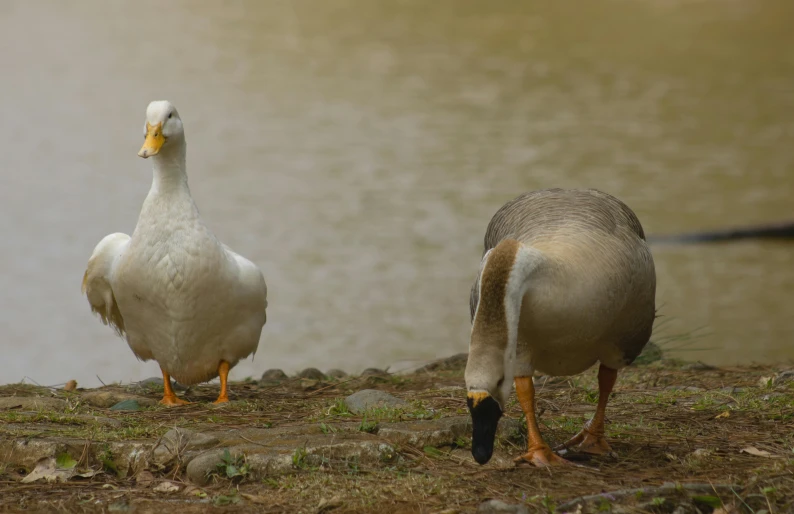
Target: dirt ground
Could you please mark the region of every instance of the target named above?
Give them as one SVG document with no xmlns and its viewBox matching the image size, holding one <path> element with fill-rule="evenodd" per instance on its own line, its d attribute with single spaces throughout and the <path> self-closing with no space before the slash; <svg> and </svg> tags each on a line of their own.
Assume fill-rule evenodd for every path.
<svg viewBox="0 0 794 514">
<path fill-rule="evenodd" d="M 785 367 L 756 366 L 720 368 L 664 360 L 623 370 L 607 409 L 607 435 L 615 453 L 605 457 L 566 456 L 579 465 L 543 469 L 514 465 L 512 459 L 526 448 L 522 413 L 513 396 L 502 422 L 494 459 L 480 467 L 469 454 L 470 438 L 460 356 L 408 375 L 371 373 L 360 377 L 284 378 L 231 384 L 231 403 L 221 406 L 211 405 L 219 389 L 213 383 L 178 393 L 194 403 L 170 409 L 156 404 L 163 386 L 152 383 L 71 391 L 20 384 L 0 386 L 0 511 L 63 512 L 239 512 L 331 512 L 338 513 L 447 512 L 730 512 L 777 513 L 794 512 L 794 374 Z M 569 379 L 536 378 L 541 429 L 547 442 L 554 446 L 574 435 L 594 412 L 597 390 L 594 370 Z M 384 390 L 405 403 L 354 413 L 343 400 L 361 389 Z M 161 449 L 176 427 L 193 438 L 173 455 Z M 50 461 L 50 478 L 23 481 L 36 469 L 46 469 Z M 483 504 L 493 498 L 505 504 Z"/>
</svg>

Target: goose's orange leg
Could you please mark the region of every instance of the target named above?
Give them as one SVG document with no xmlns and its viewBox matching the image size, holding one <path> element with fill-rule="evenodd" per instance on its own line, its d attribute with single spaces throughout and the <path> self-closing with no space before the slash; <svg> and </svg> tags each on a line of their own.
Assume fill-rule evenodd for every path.
<svg viewBox="0 0 794 514">
<path fill-rule="evenodd" d="M 533 381 L 531 376 L 528 377 L 515 377 L 515 384 L 517 397 L 527 420 L 528 436 L 528 449 L 526 454 L 515 459 L 516 463 L 525 461 L 539 467 L 543 466 L 572 464 L 555 454 L 541 437 L 535 414 L 535 393 Z"/>
<path fill-rule="evenodd" d="M 164 395 L 160 402 L 161 404 L 169 406 L 185 405 L 191 403 L 177 397 L 172 388 L 169 374 L 165 370 L 161 368 L 163 376 L 164 384 Z"/>
<path fill-rule="evenodd" d="M 227 391 L 227 383 L 228 375 L 230 368 L 229 363 L 225 361 L 221 361 L 218 368 L 218 371 L 220 379 L 220 392 L 218 397 L 214 403 L 217 404 L 229 402 Z"/>
<path fill-rule="evenodd" d="M 617 370 L 612 369 L 601 364 L 599 368 L 598 378 L 599 388 L 599 397 L 596 412 L 593 418 L 585 424 L 582 430 L 558 449 L 571 447 L 578 444 L 577 450 L 584 453 L 599 455 L 609 454 L 612 450 L 605 437 L 605 411 L 608 400 L 617 378 Z"/>
</svg>

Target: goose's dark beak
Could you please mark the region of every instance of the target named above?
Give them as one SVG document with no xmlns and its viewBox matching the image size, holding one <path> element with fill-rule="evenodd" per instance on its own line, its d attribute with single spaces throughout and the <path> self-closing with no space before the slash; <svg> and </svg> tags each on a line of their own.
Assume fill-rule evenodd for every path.
<svg viewBox="0 0 794 514">
<path fill-rule="evenodd" d="M 497 401 L 490 394 L 483 392 L 470 392 L 467 397 L 467 404 L 471 413 L 473 430 L 472 437 L 472 455 L 476 462 L 482 465 L 488 462 L 492 458 L 494 444 L 498 423 L 503 413 Z"/>
</svg>

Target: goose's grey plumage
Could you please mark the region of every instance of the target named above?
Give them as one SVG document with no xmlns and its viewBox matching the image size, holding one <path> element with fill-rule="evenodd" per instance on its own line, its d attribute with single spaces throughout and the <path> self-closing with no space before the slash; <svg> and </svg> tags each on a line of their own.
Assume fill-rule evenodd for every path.
<svg viewBox="0 0 794 514">
<path fill-rule="evenodd" d="M 470 407 L 485 401 L 485 411 L 501 414 L 513 378 L 528 377 L 536 370 L 551 375 L 571 375 L 581 373 L 599 361 L 607 376 L 631 363 L 640 353 L 650 337 L 655 314 L 656 279 L 653 260 L 640 221 L 628 206 L 613 196 L 594 189 L 546 189 L 522 194 L 499 209 L 490 221 L 485 234 L 483 257 L 470 296 L 472 335 L 466 377 Z M 480 460 L 490 458 L 490 450 L 481 448 Z M 476 407 L 472 412 L 477 433 Z"/>
</svg>

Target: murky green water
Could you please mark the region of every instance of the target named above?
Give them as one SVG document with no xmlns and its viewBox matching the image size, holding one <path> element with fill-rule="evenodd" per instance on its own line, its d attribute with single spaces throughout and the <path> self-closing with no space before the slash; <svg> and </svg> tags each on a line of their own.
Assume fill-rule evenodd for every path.
<svg viewBox="0 0 794 514">
<path fill-rule="evenodd" d="M 468 290 L 478 265 L 484 228 L 496 208 L 522 191 L 544 187 L 597 187 L 621 197 L 637 211 L 649 234 L 791 219 L 794 190 L 794 37 L 790 29 L 794 6 L 789 0 L 752 2 L 735 0 L 562 2 L 400 1 L 81 1 L 10 0 L 0 3 L 0 43 L 3 162 L 0 172 L 0 233 L 5 241 L 0 256 L 0 346 L 4 351 L 0 383 L 28 376 L 48 385 L 75 378 L 83 384 L 158 376 L 156 363 L 139 364 L 125 344 L 93 318 L 78 289 L 86 261 L 98 239 L 113 231 L 131 232 L 150 181 L 149 164 L 136 156 L 147 102 L 165 97 L 176 104 L 186 124 L 191 188 L 203 214 L 219 238 L 263 267 L 271 291 L 268 321 L 256 360 L 239 365 L 233 376 L 258 375 L 264 368 L 339 367 L 352 371 L 405 359 L 425 359 L 466 350 L 469 341 Z M 748 242 L 739 244 L 655 248 L 665 336 L 706 327 L 685 356 L 722 364 L 794 359 L 794 245 Z"/>
</svg>

